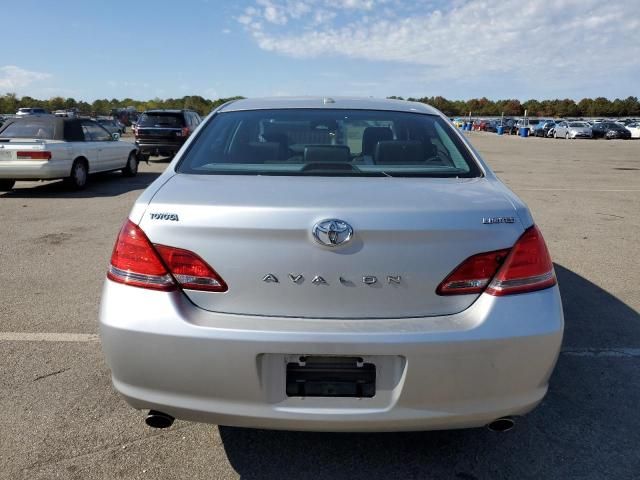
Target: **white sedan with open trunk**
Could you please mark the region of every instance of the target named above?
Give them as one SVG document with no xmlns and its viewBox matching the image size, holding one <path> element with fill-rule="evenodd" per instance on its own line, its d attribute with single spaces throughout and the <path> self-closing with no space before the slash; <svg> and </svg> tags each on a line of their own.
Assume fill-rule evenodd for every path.
<svg viewBox="0 0 640 480">
<path fill-rule="evenodd" d="M 541 233 L 524 203 L 500 182 L 467 141 L 440 112 L 423 104 L 388 100 L 337 98 L 281 98 L 233 101 L 218 108 L 197 129 L 164 172 L 137 200 L 117 237 L 105 283 L 100 314 L 102 344 L 116 389 L 136 408 L 150 410 L 146 422 L 153 427 L 169 427 L 175 418 L 238 426 L 296 430 L 365 431 L 446 429 L 491 425 L 495 429 L 509 429 L 513 417 L 527 413 L 543 399 L 561 346 L 564 317 L 553 265 Z"/>
</svg>

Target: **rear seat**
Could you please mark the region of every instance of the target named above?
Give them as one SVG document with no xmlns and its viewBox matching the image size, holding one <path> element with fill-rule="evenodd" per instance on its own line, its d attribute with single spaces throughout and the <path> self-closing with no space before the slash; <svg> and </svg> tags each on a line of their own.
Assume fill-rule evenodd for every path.
<svg viewBox="0 0 640 480">
<path fill-rule="evenodd" d="M 425 164 L 425 151 L 423 143 L 419 141 L 408 141 L 392 140 L 390 141 L 379 141 L 376 145 L 374 155 L 374 163 L 387 165 L 400 164 L 404 165 L 409 164 Z"/>
<path fill-rule="evenodd" d="M 287 147 L 291 145 L 299 144 L 304 145 L 320 145 L 324 144 L 329 145 L 331 144 L 331 137 L 328 130 L 315 129 L 311 129 L 306 126 L 287 126 L 286 132 L 274 129 L 265 131 L 262 136 L 267 140 L 276 140 L 280 142 L 286 142 Z"/>
<path fill-rule="evenodd" d="M 380 141 L 388 141 L 393 140 L 393 133 L 391 129 L 387 127 L 366 127 L 363 131 L 361 156 L 354 160 L 354 164 L 368 164 L 370 165 L 374 163 L 373 158 L 376 147 Z"/>
</svg>

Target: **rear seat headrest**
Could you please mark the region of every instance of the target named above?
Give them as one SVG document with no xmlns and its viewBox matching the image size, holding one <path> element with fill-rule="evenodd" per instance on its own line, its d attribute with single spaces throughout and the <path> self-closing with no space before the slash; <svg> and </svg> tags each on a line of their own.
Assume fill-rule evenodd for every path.
<svg viewBox="0 0 640 480">
<path fill-rule="evenodd" d="M 342 145 L 315 145 L 313 146 L 306 146 L 304 150 L 304 163 L 346 163 L 350 162 L 350 150 L 348 146 Z"/>
<path fill-rule="evenodd" d="M 362 155 L 374 155 L 376 144 L 380 141 L 386 141 L 393 140 L 393 131 L 388 127 L 366 127 L 363 132 L 362 139 Z"/>
<path fill-rule="evenodd" d="M 396 140 L 392 141 L 381 141 L 377 143 L 374 156 L 374 164 L 398 164 L 425 163 L 425 156 L 424 147 L 421 141 L 403 141 Z"/>
</svg>

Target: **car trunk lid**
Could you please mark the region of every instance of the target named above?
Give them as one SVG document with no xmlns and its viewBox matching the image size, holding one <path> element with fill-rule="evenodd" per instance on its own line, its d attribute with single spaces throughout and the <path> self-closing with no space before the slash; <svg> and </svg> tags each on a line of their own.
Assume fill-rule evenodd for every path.
<svg viewBox="0 0 640 480">
<path fill-rule="evenodd" d="M 199 307 L 211 311 L 239 314 L 325 318 L 390 318 L 445 315 L 459 312 L 470 306 L 479 295 L 439 296 L 436 287 L 454 268 L 471 255 L 511 247 L 524 230 L 512 205 L 500 189 L 497 181 L 484 178 L 376 178 L 198 175 L 176 174 L 157 192 L 139 223 L 153 243 L 177 247 L 193 251 L 211 265 L 230 287 L 225 294 L 185 290 L 185 294 Z M 340 219 L 353 227 L 353 237 L 348 243 L 333 248 L 321 245 L 312 235 L 313 226 L 326 219 Z M 488 221 L 497 218 L 508 219 L 511 223 Z"/>
</svg>

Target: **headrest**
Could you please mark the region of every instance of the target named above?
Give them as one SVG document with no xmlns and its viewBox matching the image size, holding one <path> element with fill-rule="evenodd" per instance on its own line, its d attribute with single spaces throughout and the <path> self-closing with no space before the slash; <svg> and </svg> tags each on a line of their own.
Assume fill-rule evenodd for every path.
<svg viewBox="0 0 640 480">
<path fill-rule="evenodd" d="M 350 162 L 350 150 L 348 146 L 344 145 L 314 145 L 312 146 L 306 146 L 304 150 L 304 163 L 346 163 Z"/>
<path fill-rule="evenodd" d="M 362 155 L 373 155 L 375 150 L 376 144 L 380 141 L 387 141 L 393 139 L 393 133 L 391 129 L 387 127 L 366 127 L 363 132 L 362 141 Z"/>
<path fill-rule="evenodd" d="M 273 142 L 251 142 L 247 144 L 242 144 L 242 148 L 237 148 L 233 154 L 233 162 L 238 163 L 248 163 L 248 164 L 269 162 L 278 160 L 280 144 Z"/>
<path fill-rule="evenodd" d="M 374 164 L 412 164 L 425 162 L 424 147 L 421 141 L 378 141 L 375 151 L 374 160 Z"/>
</svg>

